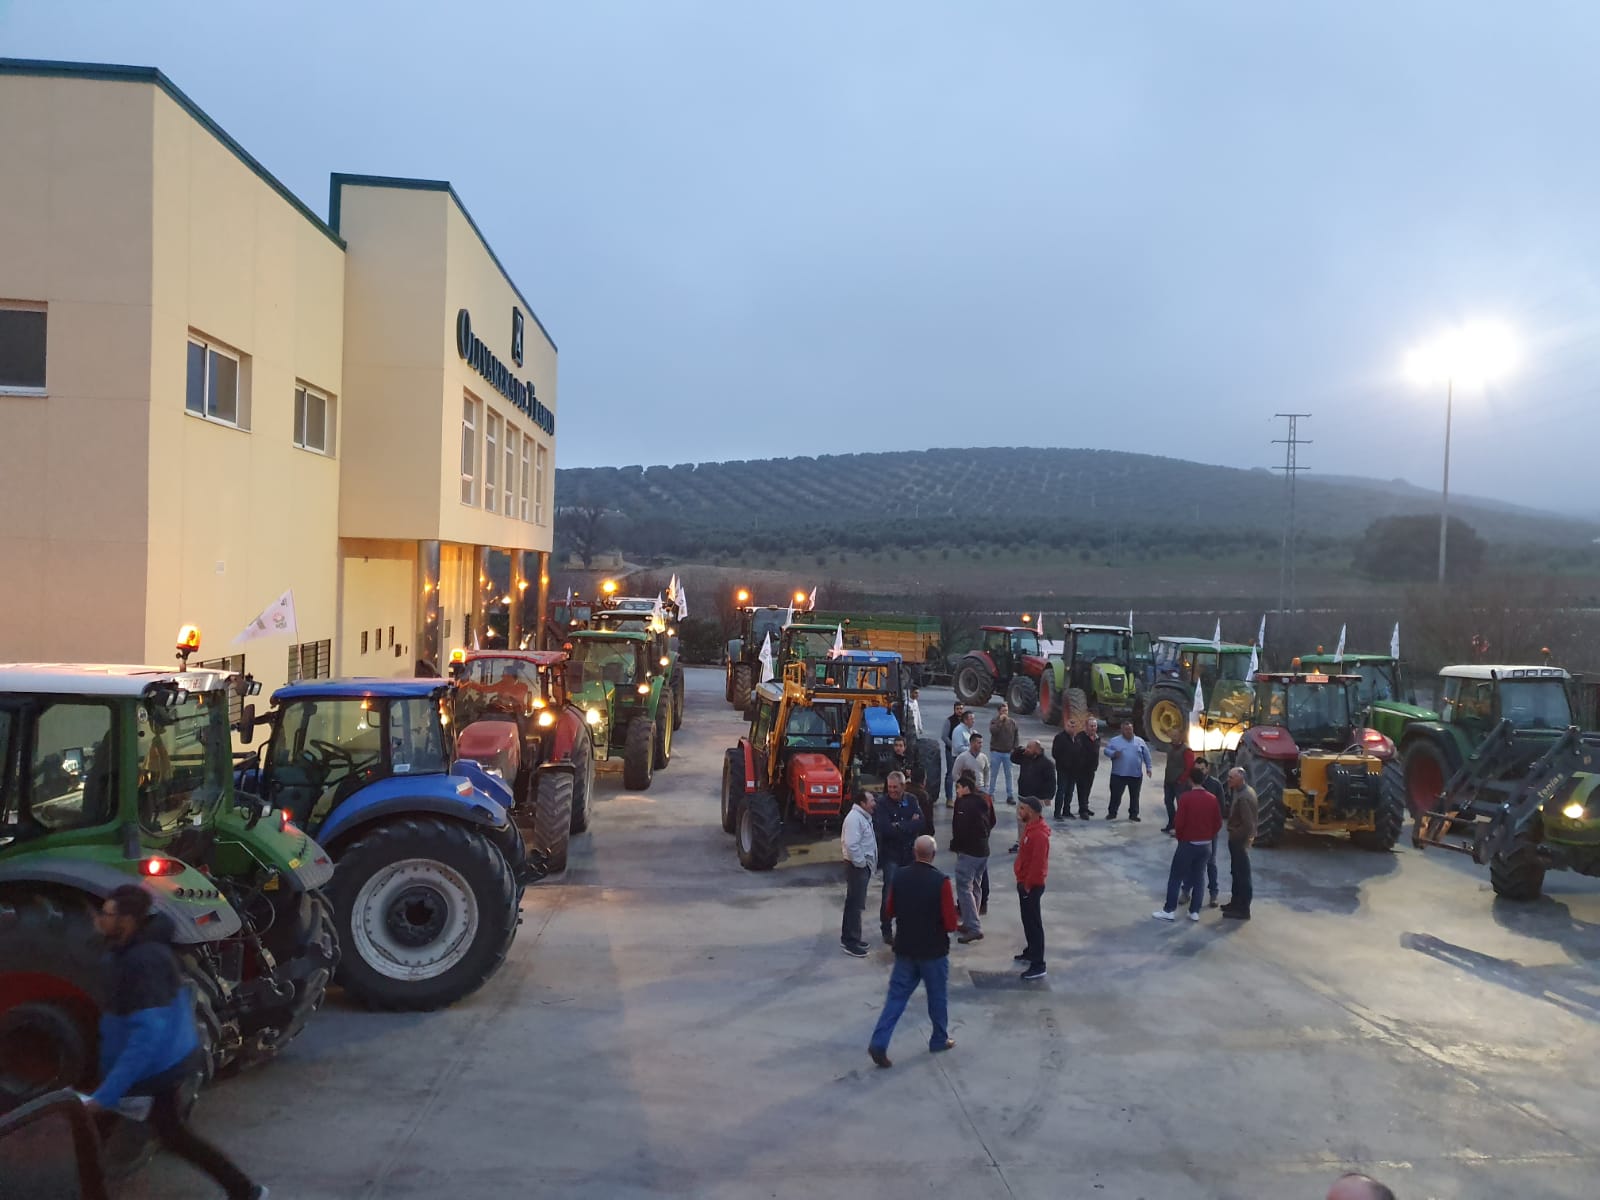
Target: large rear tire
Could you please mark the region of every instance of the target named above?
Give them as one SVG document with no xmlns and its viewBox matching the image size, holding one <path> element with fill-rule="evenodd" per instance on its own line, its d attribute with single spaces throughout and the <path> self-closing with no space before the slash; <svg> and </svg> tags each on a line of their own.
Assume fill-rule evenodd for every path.
<svg viewBox="0 0 1600 1200">
<path fill-rule="evenodd" d="M 1413 817 L 1417 818 L 1436 809 L 1441 795 L 1452 772 L 1442 752 L 1432 742 L 1417 739 L 1406 748 L 1402 767 L 1406 802 Z"/>
<path fill-rule="evenodd" d="M 954 697 L 964 705 L 981 707 L 987 704 L 994 692 L 996 683 L 995 679 L 981 659 L 968 659 L 958 663 L 953 682 Z"/>
<path fill-rule="evenodd" d="M 681 670 L 675 675 L 671 692 L 673 701 L 672 720 L 672 727 L 675 732 L 682 727 L 685 702 L 685 685 Z"/>
<path fill-rule="evenodd" d="M 755 684 L 753 669 L 749 664 L 739 663 L 732 668 L 730 702 L 735 709 L 744 712 L 748 707 Z"/>
<path fill-rule="evenodd" d="M 585 724 L 580 728 L 566 759 L 574 766 L 574 780 L 570 834 L 577 835 L 586 832 L 590 825 L 593 813 L 595 762 L 592 736 Z"/>
<path fill-rule="evenodd" d="M 352 997 L 375 1009 L 429 1011 L 452 1003 L 480 988 L 503 963 L 516 929 L 518 888 L 507 860 L 489 837 L 452 821 L 416 815 L 373 827 L 342 850 L 333 881 L 333 897 L 342 949 L 338 978 Z"/>
<path fill-rule="evenodd" d="M 532 838 L 529 853 L 530 861 L 537 865 L 537 877 L 558 874 L 566 870 L 576 802 L 576 781 L 574 773 L 558 770 L 539 770 L 535 780 Z"/>
<path fill-rule="evenodd" d="M 729 749 L 725 754 L 720 800 L 720 815 L 723 832 L 731 835 L 737 831 L 738 816 L 744 793 L 744 767 L 741 749 Z"/>
<path fill-rule="evenodd" d="M 1032 679 L 1019 674 L 1012 679 L 1007 689 L 1007 704 L 1014 715 L 1030 715 L 1039 707 L 1039 687 Z"/>
<path fill-rule="evenodd" d="M 33 895 L 0 902 L 0 1112 L 59 1088 L 89 1086 L 97 1069 L 96 1030 L 102 986 L 100 960 L 103 950 L 88 903 L 50 895 Z"/>
<path fill-rule="evenodd" d="M 1064 696 L 1064 723 L 1071 725 L 1076 725 L 1081 728 L 1091 715 L 1086 693 L 1080 688 L 1068 688 Z"/>
<path fill-rule="evenodd" d="M 1545 868 L 1538 854 L 1538 838 L 1525 831 L 1517 839 L 1509 851 L 1490 860 L 1490 882 L 1496 895 L 1505 899 L 1523 902 L 1537 900 L 1541 894 Z"/>
<path fill-rule="evenodd" d="M 1047 668 L 1041 675 L 1039 683 L 1039 706 L 1041 719 L 1046 725 L 1056 726 L 1061 724 L 1064 716 L 1062 693 L 1056 684 L 1053 669 Z"/>
<path fill-rule="evenodd" d="M 649 788 L 653 778 L 653 761 L 655 734 L 653 724 L 647 717 L 639 716 L 632 720 L 627 728 L 624 752 L 623 783 L 628 790 L 641 791 Z"/>
<path fill-rule="evenodd" d="M 1177 689 L 1163 688 L 1152 693 L 1146 706 L 1144 737 L 1153 749 L 1158 749 L 1164 752 L 1172 748 L 1187 731 L 1190 701 Z"/>
<path fill-rule="evenodd" d="M 758 791 L 745 796 L 740 808 L 736 839 L 739 861 L 746 870 L 763 871 L 775 868 L 782 852 L 783 826 L 781 812 L 776 798 L 768 791 Z"/>
<path fill-rule="evenodd" d="M 1287 772 L 1282 763 L 1252 754 L 1240 754 L 1237 764 L 1244 769 L 1247 781 L 1257 795 L 1257 831 L 1254 843 L 1258 847 L 1269 848 L 1278 844 L 1283 836 L 1287 818 L 1283 795 Z"/>
</svg>

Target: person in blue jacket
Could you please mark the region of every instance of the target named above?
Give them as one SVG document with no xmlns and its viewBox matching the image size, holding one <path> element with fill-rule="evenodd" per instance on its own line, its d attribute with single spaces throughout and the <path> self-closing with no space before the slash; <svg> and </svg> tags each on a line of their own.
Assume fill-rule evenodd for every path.
<svg viewBox="0 0 1600 1200">
<path fill-rule="evenodd" d="M 268 1189 L 251 1181 L 223 1152 L 194 1133 L 185 1122 L 180 1096 L 182 1085 L 202 1067 L 192 998 L 182 983 L 171 943 L 175 930 L 169 917 L 152 911 L 152 895 L 139 886 L 128 883 L 113 890 L 96 915 L 95 926 L 108 945 L 106 1001 L 100 1022 L 101 1085 L 86 1101 L 91 1112 L 111 1111 L 128 1094 L 152 1098 L 149 1120 L 161 1145 L 212 1177 L 224 1189 L 229 1200 L 266 1200 Z"/>
</svg>

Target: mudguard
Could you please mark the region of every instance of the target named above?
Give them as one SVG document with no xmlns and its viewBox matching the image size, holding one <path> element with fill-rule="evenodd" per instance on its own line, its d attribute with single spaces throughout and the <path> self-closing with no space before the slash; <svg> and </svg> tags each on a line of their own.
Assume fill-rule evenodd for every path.
<svg viewBox="0 0 1600 1200">
<path fill-rule="evenodd" d="M 153 908 L 167 916 L 174 925 L 173 942 L 180 944 L 200 944 L 236 935 L 243 925 L 237 912 L 216 890 L 209 879 L 190 867 L 177 875 L 148 878 L 98 861 L 41 855 L 0 863 L 0 888 L 7 884 L 52 885 L 79 891 L 102 900 L 118 887 L 138 881 L 153 897 Z M 216 902 L 198 906 L 194 899 L 176 897 L 179 889 L 204 892 Z"/>
<path fill-rule="evenodd" d="M 1301 752 L 1288 730 L 1275 726 L 1253 726 L 1245 731 L 1241 740 L 1243 746 L 1247 746 L 1254 755 L 1264 759 L 1276 761 L 1298 761 Z"/>
<path fill-rule="evenodd" d="M 317 841 L 327 846 L 376 821 L 406 814 L 424 812 L 450 817 L 480 828 L 492 836 L 500 836 L 509 826 L 509 789 L 500 789 L 507 798 L 504 805 L 492 795 L 480 790 L 464 775 L 429 774 L 413 776 L 396 776 L 376 781 L 345 800 L 313 833 Z M 483 779 L 493 784 L 494 780 L 478 768 Z"/>
<path fill-rule="evenodd" d="M 510 809 L 514 803 L 514 781 L 504 780 L 491 774 L 478 763 L 471 760 L 462 759 L 453 762 L 450 774 L 468 781 L 475 788 L 504 809 Z"/>
<path fill-rule="evenodd" d="M 901 729 L 899 723 L 891 711 L 884 707 L 868 707 L 863 710 L 863 725 L 868 736 L 875 738 L 893 738 L 901 736 Z"/>
<path fill-rule="evenodd" d="M 991 655 L 986 651 L 973 650 L 962 655 L 960 662 L 977 661 L 982 664 L 992 677 L 999 678 Z"/>
</svg>

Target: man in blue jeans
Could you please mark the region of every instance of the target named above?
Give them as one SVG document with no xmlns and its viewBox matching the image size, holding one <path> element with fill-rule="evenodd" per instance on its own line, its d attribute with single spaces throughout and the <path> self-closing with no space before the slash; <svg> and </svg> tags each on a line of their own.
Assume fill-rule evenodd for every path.
<svg viewBox="0 0 1600 1200">
<path fill-rule="evenodd" d="M 1192 770 L 1200 770 L 1204 774 L 1198 784 L 1212 794 L 1216 799 L 1223 818 L 1227 818 L 1229 810 L 1229 800 L 1219 780 L 1209 772 L 1209 761 L 1202 757 L 1196 757 Z M 1216 837 L 1213 837 L 1206 865 L 1206 874 L 1210 908 L 1219 906 L 1219 883 L 1216 859 Z M 1190 897 L 1186 888 L 1180 894 L 1179 904 L 1187 903 Z"/>
<path fill-rule="evenodd" d="M 914 844 L 915 862 L 897 872 L 887 905 L 897 927 L 894 942 L 895 963 L 889 983 L 886 1001 L 869 1042 L 869 1057 L 880 1069 L 893 1066 L 887 1052 L 894 1028 L 919 983 L 926 989 L 928 1013 L 932 1026 L 929 1050 L 938 1053 L 955 1047 L 948 1035 L 947 997 L 949 969 L 949 934 L 958 928 L 958 915 L 950 879 L 932 865 L 937 848 L 932 836 L 922 835 Z"/>
<path fill-rule="evenodd" d="M 1174 822 L 1177 843 L 1170 868 L 1164 907 L 1151 913 L 1153 918 L 1170 922 L 1174 921 L 1181 887 L 1191 897 L 1189 919 L 1194 922 L 1200 921 L 1200 892 L 1205 876 L 1205 865 L 1214 840 L 1222 827 L 1222 816 L 1215 796 L 1202 785 L 1205 769 L 1198 765 L 1191 772 L 1191 788 L 1178 798 Z"/>
<path fill-rule="evenodd" d="M 1124 792 L 1128 795 L 1129 821 L 1140 822 L 1139 807 L 1141 784 L 1141 769 L 1145 778 L 1152 777 L 1153 765 L 1148 747 L 1144 740 L 1136 735 L 1132 721 L 1123 721 L 1120 736 L 1108 740 L 1102 754 L 1111 760 L 1110 795 L 1107 820 L 1116 820 Z"/>
</svg>

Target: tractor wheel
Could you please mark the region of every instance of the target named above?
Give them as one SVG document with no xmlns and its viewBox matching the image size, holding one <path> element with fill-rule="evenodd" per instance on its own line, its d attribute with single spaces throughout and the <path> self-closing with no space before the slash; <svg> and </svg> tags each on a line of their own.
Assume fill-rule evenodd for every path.
<svg viewBox="0 0 1600 1200">
<path fill-rule="evenodd" d="M 576 835 L 587 831 L 592 820 L 595 776 L 595 762 L 592 736 L 586 725 L 579 729 L 566 759 L 574 766 L 574 779 L 570 833 Z"/>
<path fill-rule="evenodd" d="M 639 716 L 632 720 L 627 728 L 624 755 L 623 782 L 627 790 L 640 791 L 650 788 L 653 777 L 653 751 L 655 736 L 653 724 L 647 717 Z"/>
<path fill-rule="evenodd" d="M 529 860 L 537 866 L 536 878 L 562 873 L 566 868 L 572 827 L 575 822 L 576 796 L 575 775 L 564 770 L 540 770 L 535 777 L 535 791 L 532 844 L 529 848 Z"/>
<path fill-rule="evenodd" d="M 333 906 L 322 891 L 313 889 L 302 894 L 295 906 L 292 922 L 280 913 L 278 927 L 266 931 L 267 946 L 276 959 L 279 978 L 293 987 L 293 999 L 286 1005 L 267 1012 L 255 1028 L 271 1028 L 276 1033 L 263 1053 L 246 1041 L 246 1057 L 241 1066 L 275 1057 L 300 1033 L 314 1012 L 321 1007 L 339 963 L 339 942 Z"/>
<path fill-rule="evenodd" d="M 937 739 L 931 738 L 919 738 L 915 745 L 915 761 L 918 765 L 922 778 L 922 785 L 926 790 L 930 799 L 936 800 L 942 783 L 943 765 L 942 749 Z"/>
<path fill-rule="evenodd" d="M 1068 688 L 1064 694 L 1064 711 L 1063 720 L 1064 724 L 1076 724 L 1081 728 L 1091 716 L 1087 695 L 1081 688 Z"/>
<path fill-rule="evenodd" d="M 1403 792 L 1390 789 L 1380 778 L 1380 792 L 1378 805 L 1374 812 L 1374 830 L 1351 832 L 1351 842 L 1361 848 L 1377 852 L 1386 852 L 1392 849 L 1399 839 L 1404 829 L 1406 814 Z"/>
<path fill-rule="evenodd" d="M 1056 726 L 1062 723 L 1064 714 L 1063 707 L 1063 699 L 1055 681 L 1053 670 L 1047 669 L 1042 673 L 1039 682 L 1039 707 L 1041 720 L 1048 725 Z"/>
<path fill-rule="evenodd" d="M 1237 764 L 1244 769 L 1247 782 L 1255 791 L 1257 798 L 1257 832 L 1254 845 L 1269 849 L 1281 841 L 1285 828 L 1287 815 L 1283 799 L 1286 771 L 1282 763 L 1249 754 L 1239 756 Z"/>
<path fill-rule="evenodd" d="M 656 771 L 666 768 L 670 762 L 673 724 L 669 713 L 660 710 L 670 706 L 670 692 L 663 699 L 663 704 L 659 706 L 657 716 L 654 722 L 654 737 L 653 766 Z"/>
<path fill-rule="evenodd" d="M 750 703 L 755 684 L 753 668 L 749 664 L 739 663 L 732 668 L 730 702 L 735 709 L 744 712 Z"/>
<path fill-rule="evenodd" d="M 725 669 L 725 700 L 731 704 L 733 697 L 733 668 L 731 664 Z"/>
<path fill-rule="evenodd" d="M 490 838 L 455 822 L 419 815 L 379 825 L 344 848 L 333 879 L 333 896 L 343 950 L 338 977 L 350 995 L 375 1009 L 429 1011 L 448 1005 L 479 989 L 503 963 L 516 930 L 518 887 L 505 857 Z"/>
<path fill-rule="evenodd" d="M 1404 753 L 1403 776 L 1406 802 L 1413 816 L 1417 818 L 1436 809 L 1451 772 L 1441 751 L 1431 742 L 1419 740 L 1414 742 Z"/>
<path fill-rule="evenodd" d="M 729 749 L 725 753 L 720 802 L 720 813 L 723 833 L 735 834 L 744 793 L 744 770 L 741 751 L 737 749 Z"/>
<path fill-rule="evenodd" d="M 1144 736 L 1154 750 L 1168 751 L 1182 738 L 1188 727 L 1189 703 L 1180 692 L 1172 689 L 1160 689 L 1152 693 L 1146 706 Z"/>
<path fill-rule="evenodd" d="M 88 904 L 45 894 L 0 901 L 0 1022 L 0 1112 L 55 1089 L 91 1085 L 98 1066 L 95 1048 L 102 971 L 99 962 L 103 950 Z"/>
<path fill-rule="evenodd" d="M 739 861 L 745 869 L 753 871 L 771 870 L 776 866 L 781 854 L 783 835 L 783 822 L 777 799 L 768 791 L 757 791 L 746 796 L 740 806 L 736 837 Z"/>
<path fill-rule="evenodd" d="M 1515 901 L 1534 901 L 1541 895 L 1545 868 L 1538 854 L 1538 837 L 1529 832 L 1520 834 L 1510 850 L 1490 860 L 1490 881 L 1496 896 Z"/>
<path fill-rule="evenodd" d="M 981 707 L 986 705 L 995 691 L 996 680 L 981 660 L 973 659 L 959 663 L 953 681 L 954 697 L 964 705 Z"/>
<path fill-rule="evenodd" d="M 1039 707 L 1040 694 L 1038 684 L 1030 678 L 1019 674 L 1011 680 L 1006 692 L 1007 704 L 1014 715 L 1029 715 Z"/>
<path fill-rule="evenodd" d="M 672 715 L 672 727 L 675 731 L 682 727 L 685 702 L 685 686 L 681 672 L 675 676 L 671 692 L 673 704 Z"/>
</svg>

